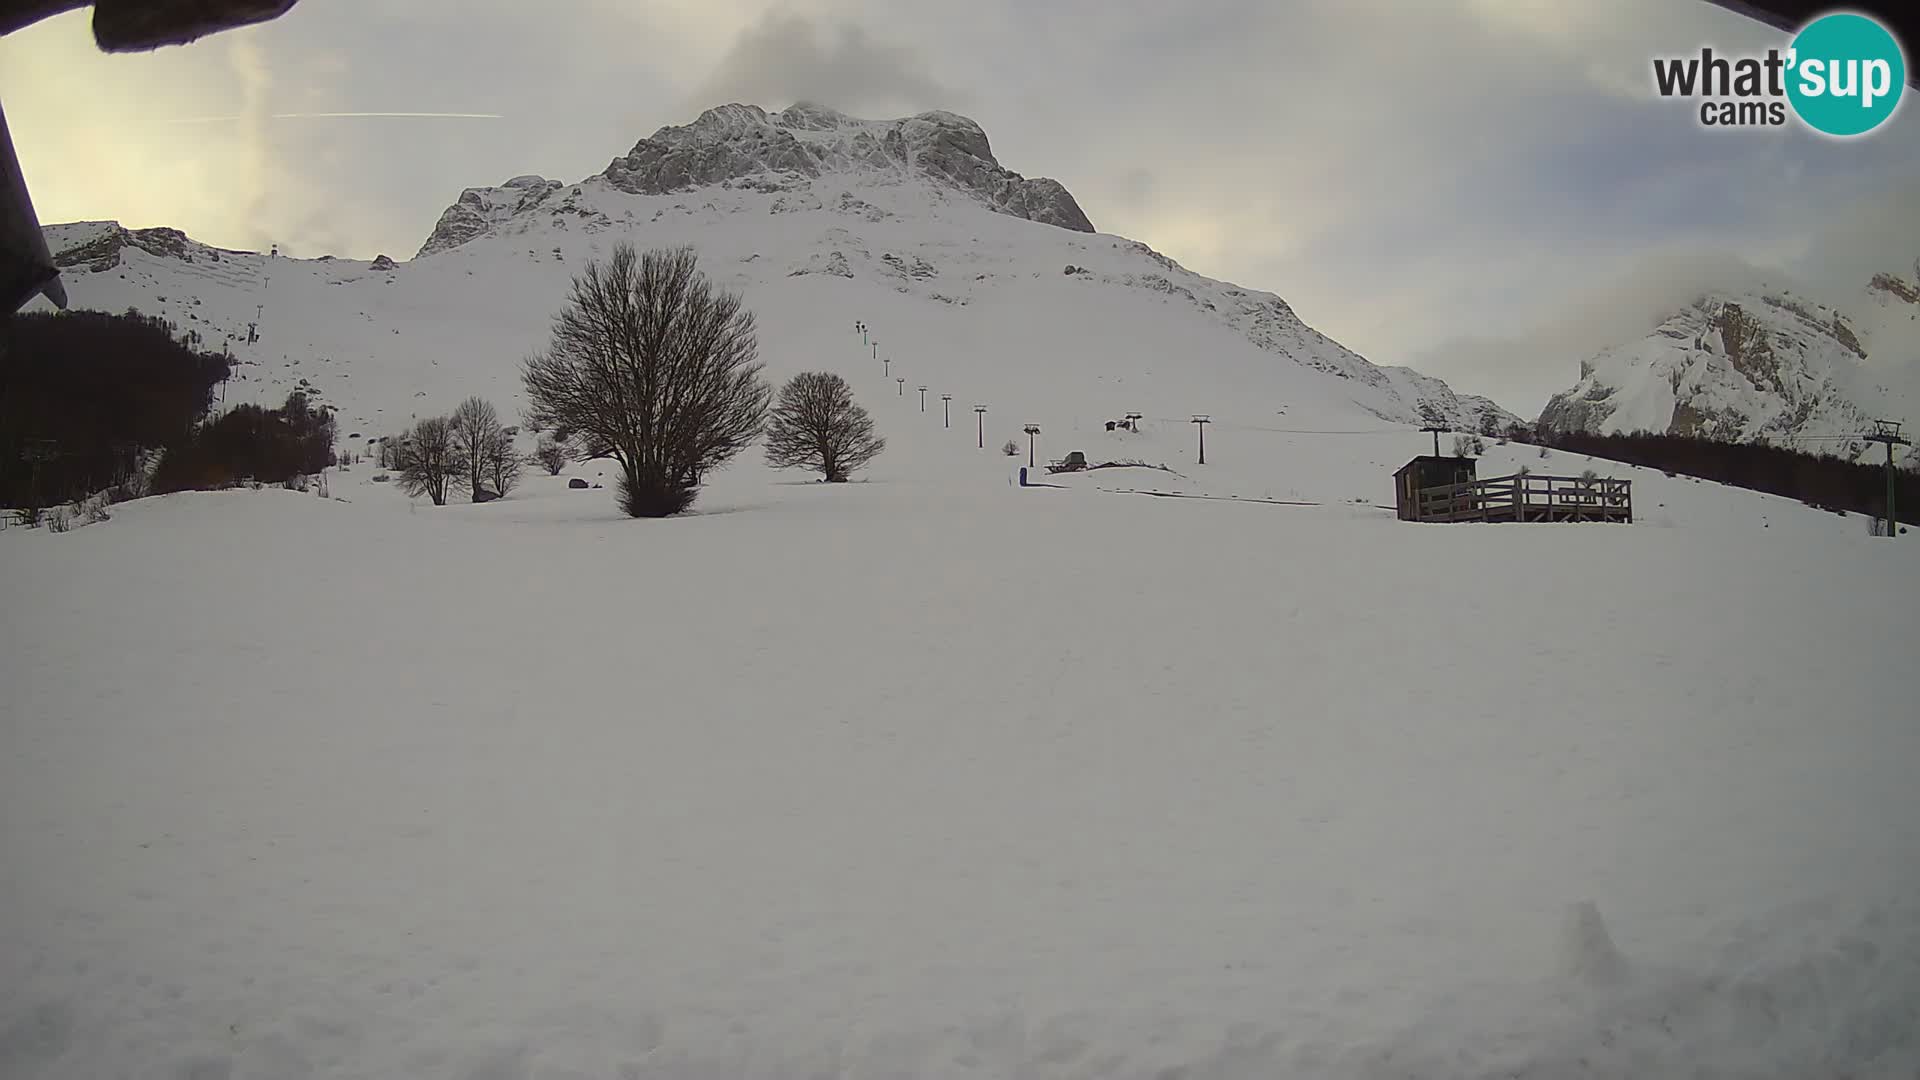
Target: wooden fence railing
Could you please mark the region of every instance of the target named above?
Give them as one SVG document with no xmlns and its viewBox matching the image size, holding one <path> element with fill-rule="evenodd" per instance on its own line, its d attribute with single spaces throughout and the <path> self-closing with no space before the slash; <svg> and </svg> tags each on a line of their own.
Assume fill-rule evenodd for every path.
<svg viewBox="0 0 1920 1080">
<path fill-rule="evenodd" d="M 1434 522 L 1487 521 L 1520 522 L 1566 521 L 1631 522 L 1631 480 L 1540 475 L 1527 473 L 1422 489 L 1416 495 L 1416 520 Z"/>
</svg>

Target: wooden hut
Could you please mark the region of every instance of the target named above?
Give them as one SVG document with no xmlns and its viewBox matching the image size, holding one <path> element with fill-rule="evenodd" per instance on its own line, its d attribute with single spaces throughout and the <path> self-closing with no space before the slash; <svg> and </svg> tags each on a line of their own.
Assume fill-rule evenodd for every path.
<svg viewBox="0 0 1920 1080">
<path fill-rule="evenodd" d="M 1423 456 L 1414 458 L 1395 473 L 1397 516 L 1402 520 L 1421 522 L 1632 522 L 1631 481 L 1588 474 L 1575 477 L 1534 474 L 1524 470 L 1513 475 L 1478 479 L 1473 458 Z"/>
<path fill-rule="evenodd" d="M 1416 521 L 1422 519 L 1419 509 L 1419 492 L 1431 488 L 1472 483 L 1476 478 L 1476 460 L 1470 457 L 1422 455 L 1412 459 L 1395 473 L 1396 510 L 1399 520 Z"/>
</svg>

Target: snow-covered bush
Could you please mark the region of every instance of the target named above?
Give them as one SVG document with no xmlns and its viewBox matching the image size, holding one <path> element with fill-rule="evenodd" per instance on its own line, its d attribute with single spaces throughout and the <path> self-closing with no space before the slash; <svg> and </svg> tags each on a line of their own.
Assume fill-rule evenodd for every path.
<svg viewBox="0 0 1920 1080">
<path fill-rule="evenodd" d="M 553 324 L 549 346 L 524 362 L 522 372 L 528 405 L 525 422 L 544 426 L 573 441 L 584 459 L 610 457 L 620 465 L 619 505 L 631 517 L 665 517 L 691 506 L 706 474 L 736 456 L 761 435 L 772 392 L 760 375 L 754 318 L 735 293 L 726 292 L 699 270 L 693 247 L 640 252 L 622 242 L 604 262 L 593 260 L 577 278 Z"/>
<path fill-rule="evenodd" d="M 533 455 L 533 460 L 548 471 L 549 475 L 556 476 L 563 470 L 570 460 L 571 455 L 566 445 L 549 435 L 541 435 Z"/>
<path fill-rule="evenodd" d="M 69 531 L 74 514 L 73 506 L 64 504 L 49 509 L 45 514 L 44 520 L 49 532 L 62 533 Z"/>
<path fill-rule="evenodd" d="M 863 467 L 884 450 L 886 441 L 877 435 L 868 412 L 853 400 L 851 388 L 841 376 L 828 372 L 802 372 L 784 385 L 770 414 L 765 437 L 767 462 L 774 468 L 804 468 L 821 473 L 827 482 L 845 482 L 852 471 Z"/>
<path fill-rule="evenodd" d="M 1010 439 L 1005 443 L 1001 449 L 1003 454 L 1010 457 L 1015 457 L 1019 455 L 1020 449 L 1016 441 Z"/>
</svg>

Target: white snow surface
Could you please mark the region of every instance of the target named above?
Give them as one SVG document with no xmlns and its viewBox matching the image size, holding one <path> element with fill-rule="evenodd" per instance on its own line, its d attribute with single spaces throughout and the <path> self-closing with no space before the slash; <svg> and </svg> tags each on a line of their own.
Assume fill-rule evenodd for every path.
<svg viewBox="0 0 1920 1080">
<path fill-rule="evenodd" d="M 276 402 L 302 381 L 336 409 L 347 449 L 478 393 L 515 412 L 518 359 L 539 344 L 569 275 L 616 238 L 687 243 L 759 315 L 770 376 L 823 368 L 847 375 L 890 445 L 851 485 L 817 485 L 746 456 L 712 476 L 690 516 L 632 522 L 614 510 L 607 463 L 579 464 L 484 506 L 413 503 L 361 466 L 329 474 L 330 499 L 277 490 L 178 494 L 114 506 L 112 520 L 61 533 L 7 528 L 0 547 L 0 1078 L 577 1080 L 591 1078 L 1912 1077 L 1920 1067 L 1920 751 L 1910 689 L 1920 550 L 1787 500 L 1523 446 L 1490 446 L 1479 472 L 1597 473 L 1634 479 L 1633 526 L 1418 526 L 1392 520 L 1391 471 L 1432 444 L 1411 426 L 1416 375 L 1371 367 L 1297 321 L 1278 299 L 1203 280 L 1124 240 L 995 215 L 932 184 L 635 196 L 578 186 L 549 196 L 579 214 L 506 217 L 457 247 L 380 272 L 356 262 L 123 250 L 120 266 L 68 276 L 77 304 L 161 313 L 211 340 L 262 323 L 227 399 Z M 1036 456 L 1162 464 L 1017 480 L 998 445 L 1039 423 Z M 55 227 L 55 251 L 111 230 Z M 1145 414 L 1140 433 L 1104 429 L 1128 410 Z M 1200 465 L 1194 412 L 1211 413 Z"/>
<path fill-rule="evenodd" d="M 1013 486 L 1009 460 L 905 397 L 870 399 L 890 449 L 858 483 L 822 486 L 745 461 L 719 474 L 691 517 L 630 522 L 598 491 L 546 477 L 489 506 L 416 506 L 359 467 L 331 476 L 332 499 L 275 490 L 180 494 L 125 504 L 97 526 L 0 533 L 0 732 L 0 1075 L 13 1078 L 1110 1077 L 1900 1076 L 1920 1068 L 1919 731 L 1909 706 L 1914 550 L 1791 502 L 1631 469 L 1646 520 L 1632 526 L 1415 526 L 1367 503 L 1265 504 L 1329 484 L 1377 497 L 1423 435 L 1295 436 L 1226 426 L 1210 432 L 1207 467 L 1180 460 L 1189 426 L 1160 423 L 1111 443 L 1180 471 L 1100 470 L 1046 489 Z M 1482 470 L 1587 466 L 1495 446 Z M 1111 493 L 1128 487 L 1218 496 L 1203 500 Z M 1076 443 L 1105 458 L 1104 430 Z"/>
</svg>

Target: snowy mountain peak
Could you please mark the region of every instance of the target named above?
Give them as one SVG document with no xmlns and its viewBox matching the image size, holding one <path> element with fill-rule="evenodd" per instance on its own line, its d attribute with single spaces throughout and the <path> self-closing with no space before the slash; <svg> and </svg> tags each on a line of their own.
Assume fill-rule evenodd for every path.
<svg viewBox="0 0 1920 1080">
<path fill-rule="evenodd" d="M 1848 443 L 1841 437 L 1861 430 L 1868 415 L 1866 402 L 1880 402 L 1887 387 L 1878 381 L 1890 372 L 1868 364 L 1873 337 L 1892 343 L 1875 322 L 1862 331 L 1848 314 L 1784 290 L 1714 293 L 1695 298 L 1641 339 L 1605 349 L 1580 365 L 1580 382 L 1550 399 L 1540 422 L 1551 430 L 1611 433 L 1646 432 L 1699 436 L 1735 442 L 1772 441 L 1849 455 L 1860 453 L 1865 443 Z M 1897 300 L 1913 291 L 1901 278 L 1877 275 L 1872 289 Z"/>
<path fill-rule="evenodd" d="M 89 221 L 49 227 L 46 233 L 55 264 L 63 270 L 106 271 L 121 265 L 124 250 L 131 247 L 157 257 L 188 262 L 219 262 L 225 256 L 245 255 L 253 253 L 216 248 L 192 240 L 179 230 L 165 227 L 130 229 L 115 221 Z"/>
<path fill-rule="evenodd" d="M 1071 194 L 1056 180 L 1025 177 L 999 164 L 984 129 L 970 118 L 938 110 L 889 121 L 862 120 L 817 103 L 803 102 L 772 114 L 755 105 L 733 103 L 705 110 L 691 124 L 662 127 L 580 185 L 643 196 L 674 194 L 741 183 L 767 190 L 793 190 L 830 176 L 843 182 L 838 185 L 931 183 L 975 200 L 994 212 L 1080 232 L 1096 231 Z M 551 211 L 550 197 L 566 185 L 537 176 L 521 176 L 495 188 L 469 188 L 444 213 L 418 254 L 425 257 L 460 246 L 517 218 Z"/>
<path fill-rule="evenodd" d="M 997 212 L 1082 232 L 1096 231 L 1071 195 L 1056 180 L 1029 179 L 1003 167 L 994 156 L 986 132 L 974 120 L 946 111 L 930 111 L 891 121 L 861 120 L 816 103 L 802 102 L 773 115 L 756 106 L 735 103 L 707 110 L 690 125 L 664 127 L 609 164 L 599 179 L 628 194 L 658 195 L 770 174 L 809 179 L 839 172 L 894 179 L 930 178 L 973 195 Z"/>
</svg>

